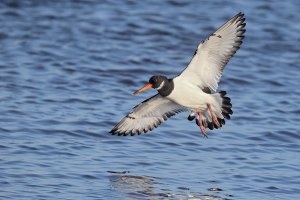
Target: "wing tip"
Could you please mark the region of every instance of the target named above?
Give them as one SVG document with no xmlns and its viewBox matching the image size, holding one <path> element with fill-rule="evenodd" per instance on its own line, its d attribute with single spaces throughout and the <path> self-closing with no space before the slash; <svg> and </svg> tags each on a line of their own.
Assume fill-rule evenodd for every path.
<svg viewBox="0 0 300 200">
<path fill-rule="evenodd" d="M 236 35 L 237 39 L 235 41 L 236 45 L 233 47 L 238 47 L 234 50 L 240 49 L 239 48 L 243 42 L 244 41 L 242 41 L 245 37 L 244 33 L 246 32 L 245 25 L 246 27 L 246 21 L 245 23 L 246 17 L 245 19 L 244 14 L 243 12 L 239 12 L 237 15 L 232 18 L 232 24 L 233 22 L 236 26 Z"/>
<path fill-rule="evenodd" d="M 117 133 L 116 129 L 115 128 L 110 131 L 108 132 L 112 135 L 116 135 Z"/>
<path fill-rule="evenodd" d="M 244 28 L 246 24 L 245 21 L 246 20 L 245 15 L 243 12 L 239 12 L 239 13 L 235 15 L 235 16 L 231 18 L 232 19 L 228 21 L 231 21 L 232 23 L 239 24 L 239 28 Z"/>
<path fill-rule="evenodd" d="M 235 20 L 239 18 L 240 19 L 245 19 L 244 16 L 245 16 L 244 12 L 240 11 L 239 13 L 235 15 L 232 19 L 236 19 Z"/>
<path fill-rule="evenodd" d="M 128 131 L 121 131 L 117 128 L 114 128 L 110 131 L 108 132 L 112 135 L 123 136 L 129 136 L 127 135 L 133 136 L 137 134 L 140 135 L 140 134 L 148 132 L 149 130 L 144 129 L 141 131 L 135 129 L 130 131 L 126 130 Z"/>
<path fill-rule="evenodd" d="M 240 24 L 238 25 L 239 29 L 240 30 L 245 30 L 244 28 L 246 25 L 246 21 L 245 23 L 246 18 L 244 16 L 246 15 L 242 12 L 240 12 L 235 16 L 233 17 L 233 21 Z"/>
</svg>

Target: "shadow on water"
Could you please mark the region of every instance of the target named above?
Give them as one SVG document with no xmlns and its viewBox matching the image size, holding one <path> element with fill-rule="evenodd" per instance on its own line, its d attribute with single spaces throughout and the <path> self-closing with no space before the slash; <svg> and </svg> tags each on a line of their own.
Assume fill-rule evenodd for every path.
<svg viewBox="0 0 300 200">
<path fill-rule="evenodd" d="M 112 171 L 106 171 L 109 173 L 109 177 L 110 183 L 112 188 L 117 192 L 125 199 L 137 199 L 174 200 L 180 200 L 184 199 L 193 200 L 211 200 L 230 199 L 231 195 L 227 195 L 227 198 L 219 197 L 218 193 L 223 190 L 219 188 L 208 188 L 207 190 L 218 194 L 214 195 L 194 192 L 191 192 L 189 188 L 185 187 L 178 187 L 176 192 L 168 189 L 164 188 L 164 184 L 160 183 L 159 178 L 147 176 L 143 176 L 131 175 L 129 171 L 118 172 Z"/>
</svg>

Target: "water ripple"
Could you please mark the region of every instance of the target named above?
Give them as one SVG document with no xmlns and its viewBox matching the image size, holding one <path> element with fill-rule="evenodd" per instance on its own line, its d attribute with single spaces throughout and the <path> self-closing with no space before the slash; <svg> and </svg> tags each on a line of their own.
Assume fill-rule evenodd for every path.
<svg viewBox="0 0 300 200">
<path fill-rule="evenodd" d="M 1 198 L 6 199 L 267 199 L 297 199 L 299 195 L 299 131 L 300 98 L 299 81 L 299 28 L 296 24 L 299 20 L 300 3 L 285 1 L 245 1 L 241 2 L 223 1 L 165 1 L 161 2 L 147 1 L 58 1 L 52 2 L 28 0 L 24 1 L 2 0 L 0 4 L 1 23 L 0 32 L 0 140 L 0 176 Z M 220 85 L 220 90 L 226 90 L 233 103 L 233 116 L 221 130 L 208 131 L 209 137 L 204 138 L 195 124 L 186 121 L 187 113 L 178 114 L 150 133 L 134 137 L 122 137 L 112 136 L 107 132 L 136 104 L 155 94 L 153 90 L 133 97 L 132 92 L 141 87 L 153 75 L 161 74 L 171 77 L 175 76 L 186 66 L 199 42 L 227 19 L 239 11 L 244 11 L 247 19 L 246 37 L 241 48 L 226 67 Z"/>
</svg>

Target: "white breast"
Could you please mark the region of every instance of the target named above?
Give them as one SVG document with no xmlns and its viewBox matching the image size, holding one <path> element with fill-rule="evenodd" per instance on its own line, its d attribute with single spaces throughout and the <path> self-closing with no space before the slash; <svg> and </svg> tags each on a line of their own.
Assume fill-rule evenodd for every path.
<svg viewBox="0 0 300 200">
<path fill-rule="evenodd" d="M 209 103 L 213 100 L 211 95 L 203 92 L 201 89 L 193 84 L 188 83 L 190 82 L 181 81 L 179 77 L 177 77 L 173 79 L 174 83 L 174 88 L 172 92 L 167 98 L 168 98 L 181 105 L 189 109 L 199 109 L 203 111 L 207 109 L 207 103 Z"/>
</svg>

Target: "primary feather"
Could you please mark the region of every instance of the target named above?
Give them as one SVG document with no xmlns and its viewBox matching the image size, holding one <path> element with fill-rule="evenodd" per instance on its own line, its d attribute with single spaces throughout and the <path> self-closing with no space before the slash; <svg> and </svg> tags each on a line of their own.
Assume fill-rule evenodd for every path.
<svg viewBox="0 0 300 200">
<path fill-rule="evenodd" d="M 168 118 L 174 115 L 179 112 L 186 110 L 185 108 L 174 102 L 158 94 L 144 101 L 138 105 L 134 107 L 132 111 L 119 122 L 111 131 L 112 134 L 124 135 L 125 136 L 130 134 L 132 135 L 144 133 L 154 129 Z"/>
<path fill-rule="evenodd" d="M 199 44 L 194 56 L 189 64 L 179 76 L 178 78 L 183 81 L 187 81 L 200 87 L 201 89 L 208 88 L 212 91 L 216 91 L 218 86 L 219 81 L 225 66 L 229 60 L 236 52 L 240 47 L 241 44 L 244 37 L 245 28 L 245 21 L 244 14 L 239 13 L 230 20 L 223 25 L 216 31 L 203 41 Z"/>
</svg>

